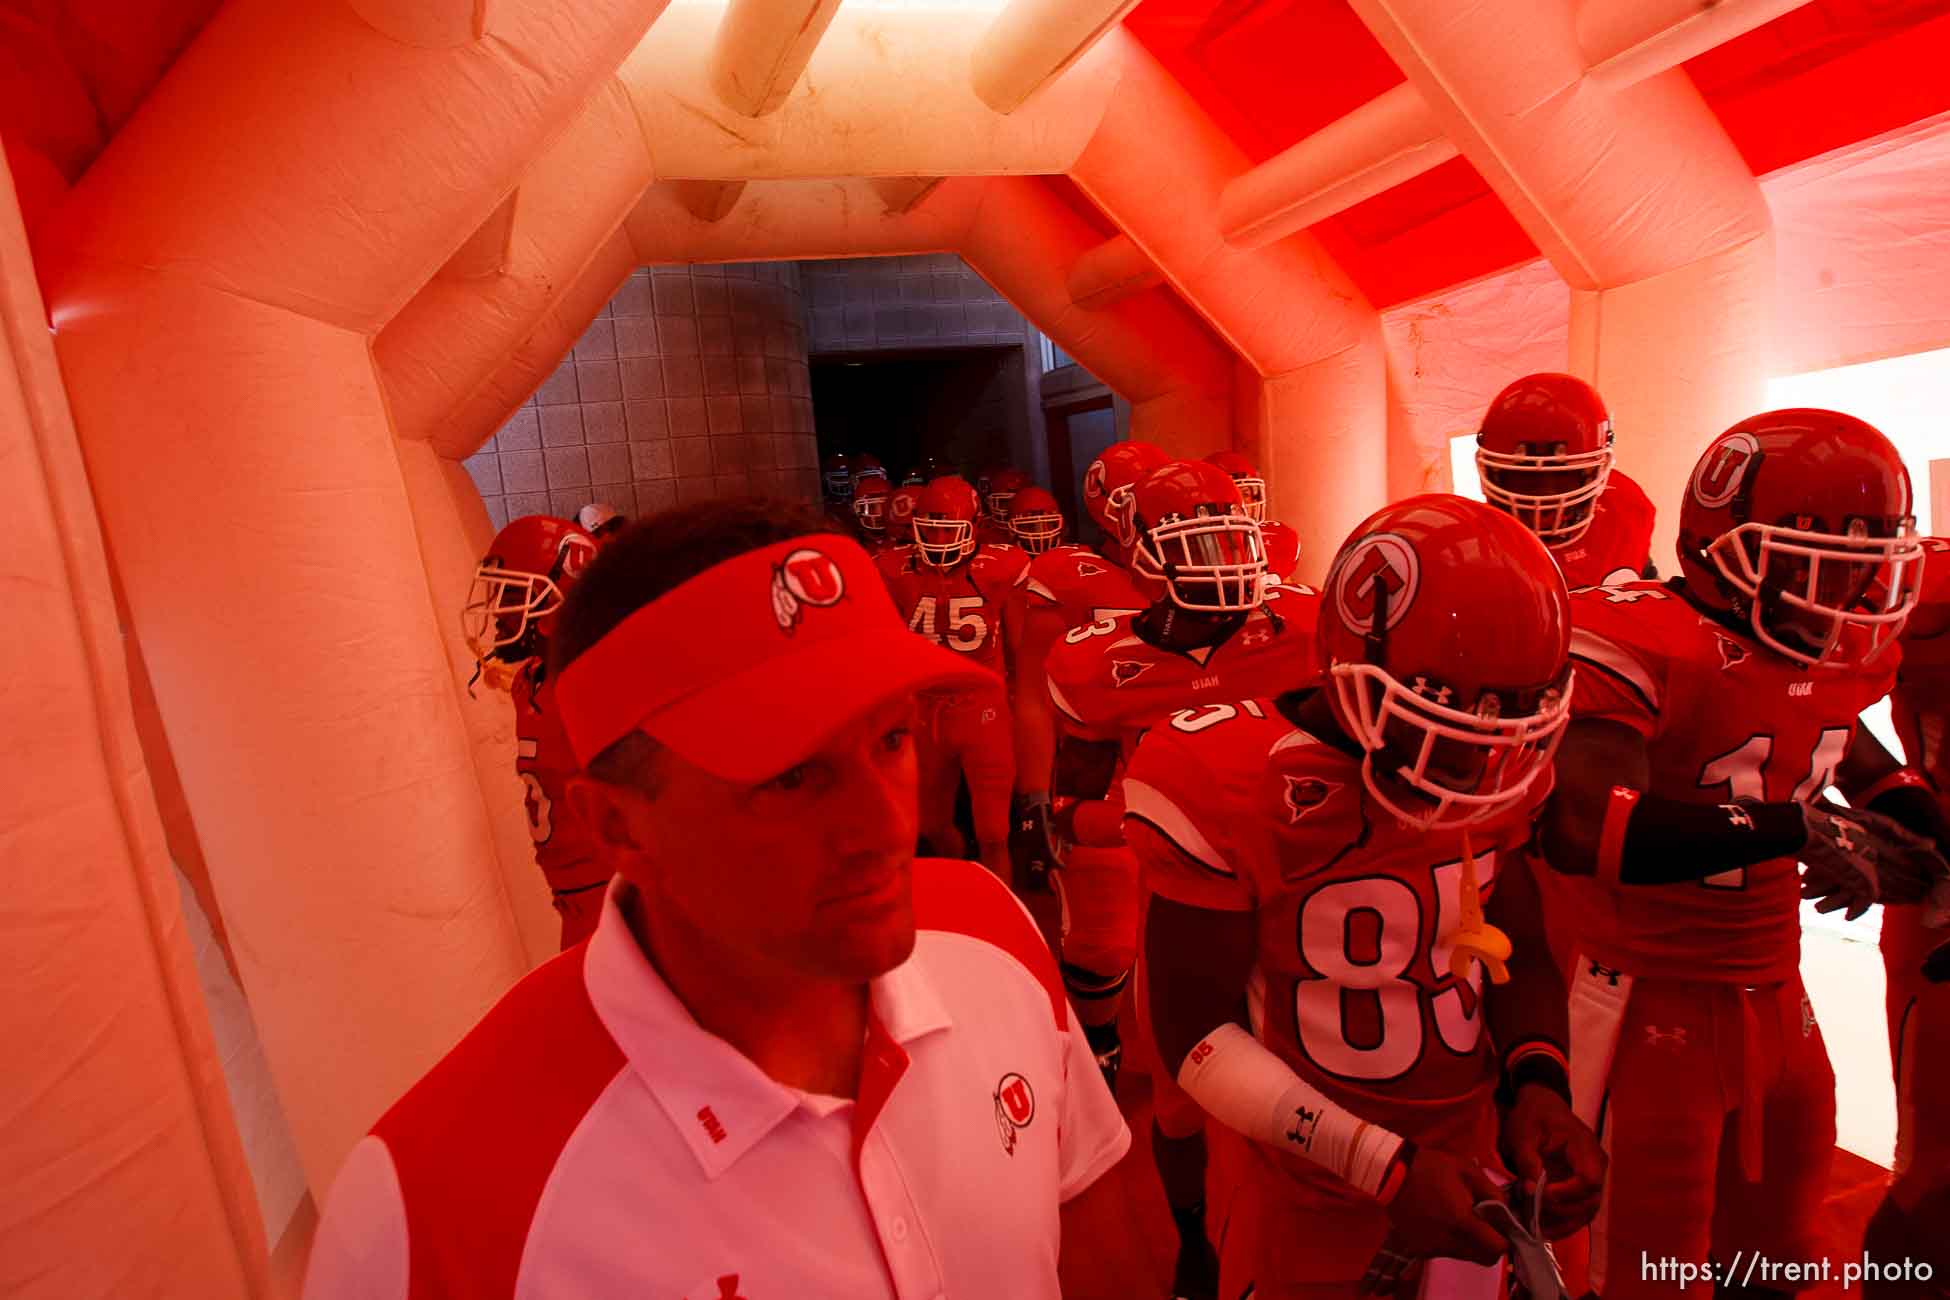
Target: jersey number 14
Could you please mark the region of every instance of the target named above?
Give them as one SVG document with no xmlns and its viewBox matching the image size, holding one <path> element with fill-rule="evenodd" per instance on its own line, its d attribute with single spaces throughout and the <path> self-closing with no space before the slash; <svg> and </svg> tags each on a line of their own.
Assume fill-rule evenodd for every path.
<svg viewBox="0 0 1950 1300">
<path fill-rule="evenodd" d="M 1771 734 L 1761 733 L 1750 736 L 1734 749 L 1703 764 L 1698 780 L 1701 789 L 1727 785 L 1730 799 L 1767 800 L 1766 772 L 1773 755 L 1775 739 Z M 1852 727 L 1835 727 L 1822 730 L 1810 755 L 1808 774 L 1793 788 L 1789 797 L 1796 802 L 1810 802 L 1831 784 L 1847 749 Z M 1709 888 L 1742 889 L 1746 883 L 1746 868 L 1737 868 L 1707 877 L 1700 883 Z"/>
</svg>

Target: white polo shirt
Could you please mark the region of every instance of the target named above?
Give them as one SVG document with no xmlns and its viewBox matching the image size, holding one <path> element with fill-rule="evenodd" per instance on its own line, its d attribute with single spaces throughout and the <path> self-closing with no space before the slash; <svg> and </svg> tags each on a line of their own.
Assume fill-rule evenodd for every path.
<svg viewBox="0 0 1950 1300">
<path fill-rule="evenodd" d="M 692 1019 L 641 952 L 618 907 L 629 885 L 613 883 L 596 935 L 524 978 L 355 1148 L 336 1180 L 312 1253 L 305 1300 L 513 1297 L 517 1300 L 811 1300 L 1058 1299 L 1059 1206 L 1110 1168 L 1129 1148 L 1129 1134 L 1064 997 L 1055 964 L 1025 911 L 987 871 L 967 863 L 922 859 L 913 866 L 918 939 L 910 960 L 872 983 L 870 1028 L 858 1101 L 804 1093 L 781 1085 Z"/>
</svg>

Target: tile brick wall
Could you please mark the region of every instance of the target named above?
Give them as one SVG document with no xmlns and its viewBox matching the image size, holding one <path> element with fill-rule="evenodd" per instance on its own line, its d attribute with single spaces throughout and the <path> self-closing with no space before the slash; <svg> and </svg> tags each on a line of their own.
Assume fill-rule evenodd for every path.
<svg viewBox="0 0 1950 1300">
<path fill-rule="evenodd" d="M 1026 320 L 997 292 L 954 253 L 798 263 L 806 292 L 812 353 L 872 350 L 1021 344 L 1033 336 Z"/>
<path fill-rule="evenodd" d="M 466 464 L 497 527 L 514 517 L 540 512 L 569 517 L 592 500 L 608 501 L 629 515 L 649 514 L 677 503 L 752 492 L 818 499 L 817 459 L 807 364 L 806 315 L 798 263 L 760 263 L 650 268 L 632 273 L 556 370 Z"/>
</svg>

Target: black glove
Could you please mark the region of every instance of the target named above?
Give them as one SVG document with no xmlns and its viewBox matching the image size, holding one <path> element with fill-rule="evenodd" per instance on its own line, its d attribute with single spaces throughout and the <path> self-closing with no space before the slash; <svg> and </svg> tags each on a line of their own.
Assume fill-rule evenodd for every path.
<svg viewBox="0 0 1950 1300">
<path fill-rule="evenodd" d="M 1048 873 L 1057 865 L 1049 799 L 1044 796 L 1027 796 L 1018 794 L 1012 797 L 1008 848 L 1018 892 L 1024 895 L 1047 893 L 1052 888 Z"/>
<path fill-rule="evenodd" d="M 1798 854 L 1806 867 L 1801 890 L 1803 898 L 1818 899 L 1817 910 L 1825 913 L 1846 908 L 1846 919 L 1855 920 L 1875 902 L 1920 903 L 1949 869 L 1933 844 L 1882 815 L 1821 802 L 1801 805 L 1809 838 Z"/>
<path fill-rule="evenodd" d="M 1930 837 L 1911 829 L 1902 822 L 1885 814 L 1865 809 L 1849 812 L 1880 838 L 1878 869 L 1881 891 L 1880 901 L 1887 903 L 1921 903 L 1927 900 L 1939 883 L 1950 877 L 1950 863 L 1946 863 L 1941 846 Z"/>
</svg>

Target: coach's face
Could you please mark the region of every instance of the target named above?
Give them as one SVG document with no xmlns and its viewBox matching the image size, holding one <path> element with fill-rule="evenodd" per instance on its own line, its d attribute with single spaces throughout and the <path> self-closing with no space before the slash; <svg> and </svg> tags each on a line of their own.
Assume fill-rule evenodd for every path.
<svg viewBox="0 0 1950 1300">
<path fill-rule="evenodd" d="M 916 836 L 917 779 L 910 700 L 887 702 L 855 720 L 806 761 L 757 785 L 727 781 L 668 754 L 659 754 L 654 793 L 638 804 L 649 851 L 617 866 L 644 889 L 654 905 L 673 909 L 700 934 L 763 965 L 783 966 L 811 977 L 866 979 L 899 965 L 912 951 L 915 930 L 910 871 Z"/>
</svg>

